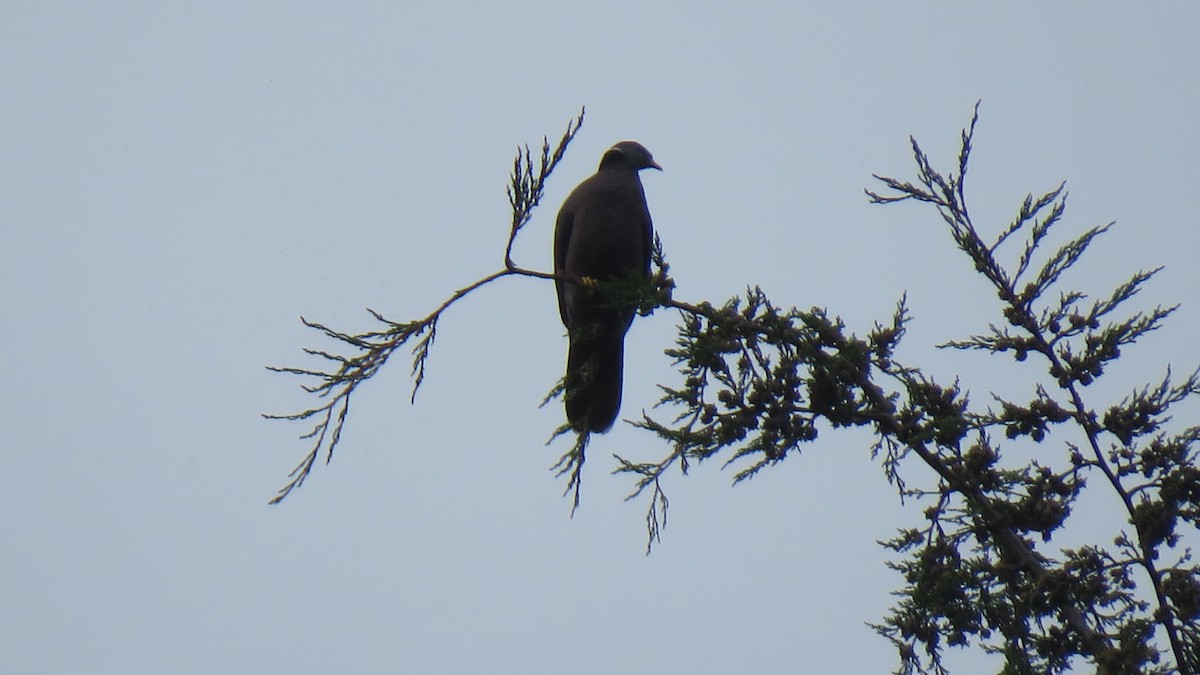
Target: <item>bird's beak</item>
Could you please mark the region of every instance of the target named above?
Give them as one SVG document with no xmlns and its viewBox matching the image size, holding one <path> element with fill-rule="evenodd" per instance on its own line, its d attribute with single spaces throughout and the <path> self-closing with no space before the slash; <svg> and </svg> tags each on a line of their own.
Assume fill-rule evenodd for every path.
<svg viewBox="0 0 1200 675">
<path fill-rule="evenodd" d="M 653 161 L 652 160 L 648 168 L 652 168 L 661 171 L 663 171 L 663 169 L 660 165 Z"/>
</svg>

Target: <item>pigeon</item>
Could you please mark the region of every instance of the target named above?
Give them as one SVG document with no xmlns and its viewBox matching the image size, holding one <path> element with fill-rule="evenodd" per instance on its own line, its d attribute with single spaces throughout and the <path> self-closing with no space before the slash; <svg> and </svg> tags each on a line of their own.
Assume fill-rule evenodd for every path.
<svg viewBox="0 0 1200 675">
<path fill-rule="evenodd" d="M 662 170 L 645 147 L 635 141 L 621 141 L 603 154 L 597 172 L 577 186 L 565 200 L 557 216 L 554 240 L 554 272 L 560 317 L 568 332 L 569 346 L 564 391 L 566 415 L 570 427 L 580 434 L 603 433 L 611 428 L 619 412 L 622 393 L 624 338 L 634 318 L 634 308 L 612 307 L 597 289 L 597 282 L 649 275 L 653 233 L 652 223 L 638 171 L 649 168 Z"/>
</svg>

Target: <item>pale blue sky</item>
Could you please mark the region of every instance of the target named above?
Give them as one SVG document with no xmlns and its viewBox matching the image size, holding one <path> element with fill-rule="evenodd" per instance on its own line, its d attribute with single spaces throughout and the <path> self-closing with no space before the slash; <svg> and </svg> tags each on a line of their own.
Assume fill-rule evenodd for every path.
<svg viewBox="0 0 1200 675">
<path fill-rule="evenodd" d="M 588 119 L 515 251 L 520 264 L 547 270 L 554 210 L 615 140 L 641 140 L 667 170 L 643 178 L 682 300 L 720 300 L 760 283 L 778 305 L 825 306 L 861 334 L 907 290 L 915 317 L 903 356 L 976 392 L 1027 390 L 1028 370 L 928 347 L 987 327 L 996 302 L 953 249 L 934 214 L 913 206 L 869 207 L 862 193 L 874 172 L 910 177 L 909 133 L 947 167 L 976 98 L 984 101 L 968 191 L 980 226 L 999 228 L 1026 194 L 1069 181 L 1068 229 L 1119 221 L 1071 281 L 1101 293 L 1138 268 L 1168 265 L 1139 301 L 1184 307 L 1097 390 L 1106 395 L 1200 363 L 1195 264 L 1200 102 L 1200 5 L 1193 3 L 820 3 L 428 3 L 103 3 L 20 2 L 8 8 L 0 28 L 0 284 L 3 446 L 0 671 L 16 673 L 496 672 L 501 673 L 890 672 L 894 650 L 864 625 L 883 616 L 898 581 L 875 542 L 921 516 L 900 507 L 861 435 L 826 434 L 802 454 L 734 489 L 716 462 L 666 484 L 673 504 L 663 544 L 644 558 L 643 502 L 622 503 L 630 481 L 608 475 L 611 452 L 647 459 L 666 451 L 650 435 L 622 426 L 592 443 L 581 509 L 573 520 L 549 467 L 566 446 L 542 446 L 563 415 L 559 406 L 536 407 L 562 371 L 566 347 L 550 283 L 516 278 L 479 291 L 444 317 L 417 405 L 408 405 L 407 362 L 397 362 L 358 393 L 338 456 L 279 507 L 265 505 L 307 448 L 296 427 L 259 418 L 306 404 L 295 381 L 265 372 L 263 364 L 295 365 L 316 336 L 298 325 L 299 314 L 350 330 L 367 327 L 367 305 L 397 319 L 422 316 L 454 289 L 500 267 L 509 214 L 503 192 L 515 145 L 557 136 L 584 104 Z M 629 336 L 624 417 L 648 408 L 674 371 L 661 350 L 673 342 L 672 315 L 638 320 Z"/>
</svg>

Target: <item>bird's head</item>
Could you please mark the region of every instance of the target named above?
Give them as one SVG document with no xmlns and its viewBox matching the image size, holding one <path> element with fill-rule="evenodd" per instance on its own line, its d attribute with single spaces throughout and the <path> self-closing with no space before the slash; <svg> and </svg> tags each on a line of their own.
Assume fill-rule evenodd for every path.
<svg viewBox="0 0 1200 675">
<path fill-rule="evenodd" d="M 621 166 L 637 171 L 648 168 L 656 169 L 661 171 L 662 167 L 655 162 L 651 153 L 646 148 L 636 141 L 621 141 L 616 144 L 606 151 L 600 162 L 600 169 L 609 166 Z"/>
</svg>

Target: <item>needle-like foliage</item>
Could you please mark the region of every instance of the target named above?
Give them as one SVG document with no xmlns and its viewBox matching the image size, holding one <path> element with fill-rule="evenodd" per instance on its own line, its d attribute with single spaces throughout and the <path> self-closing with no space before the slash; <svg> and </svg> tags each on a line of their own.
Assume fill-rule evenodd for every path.
<svg viewBox="0 0 1200 675">
<path fill-rule="evenodd" d="M 670 505 L 664 484 L 675 466 L 682 475 L 709 458 L 733 468 L 733 483 L 741 483 L 847 427 L 867 428 L 876 438 L 870 450 L 905 505 L 922 505 L 915 523 L 881 544 L 895 555 L 889 565 L 902 579 L 895 606 L 872 627 L 898 649 L 898 673 L 944 673 L 947 647 L 975 647 L 1000 656 L 1004 673 L 1062 673 L 1081 666 L 1100 673 L 1200 673 L 1200 571 L 1186 542 L 1196 535 L 1200 510 L 1199 426 L 1173 422 L 1178 406 L 1200 392 L 1200 373 L 1177 379 L 1170 371 L 1116 401 L 1105 401 L 1090 388 L 1128 349 L 1162 326 L 1176 307 L 1130 310 L 1130 304 L 1159 270 L 1137 271 L 1096 300 L 1063 279 L 1112 224 L 1089 228 L 1053 249 L 1050 244 L 1065 227 L 1066 184 L 1024 200 L 1012 221 L 993 227 L 977 226 L 968 210 L 965 182 L 978 116 L 977 104 L 952 172 L 939 172 L 914 138 L 910 142 L 917 173 L 911 182 L 875 175 L 880 187 L 865 192 L 873 203 L 919 202 L 933 207 L 970 270 L 986 278 L 999 302 L 997 320 L 975 334 L 939 346 L 1041 364 L 1041 375 L 1031 378 L 1028 399 L 968 395 L 961 378 L 941 384 L 904 359 L 899 348 L 913 317 L 902 292 L 894 314 L 858 336 L 828 310 L 780 307 L 757 287 L 721 303 L 677 301 L 661 245 L 656 241 L 651 279 L 607 282 L 600 288 L 613 302 L 648 314 L 662 307 L 680 312 L 677 341 L 665 352 L 678 366 L 679 382 L 663 385 L 660 406 L 632 424 L 656 435 L 667 450 L 646 461 L 617 456 L 614 473 L 633 476 L 632 498 L 646 498 L 647 551 L 660 541 Z M 540 200 L 542 188 L 583 119 L 580 114 L 552 153 L 547 142 L 537 162 L 527 148 L 517 154 L 508 193 L 513 211 L 504 268 L 456 292 L 430 315 L 413 322 L 393 322 L 371 312 L 381 329 L 359 334 L 342 333 L 315 322 L 303 322 L 339 343 L 349 355 L 312 349 L 328 368 L 271 368 L 317 380 L 305 388 L 324 401 L 318 407 L 273 419 L 314 420 L 311 450 L 273 501 L 277 503 L 303 482 L 323 448 L 329 460 L 341 434 L 352 392 L 380 369 L 398 346 L 412 343 L 414 394 L 423 379 L 439 316 L 457 300 L 486 283 L 513 274 L 553 279 L 555 275 L 518 268 L 510 261 L 513 241 Z M 1079 517 L 1084 489 L 1117 504 L 1124 516 L 1107 538 L 1068 547 L 1055 544 Z M 587 436 L 577 436 L 555 466 L 578 508 Z M 1007 450 L 1018 443 L 1034 446 L 1034 461 L 1010 460 Z M 563 393 L 561 381 L 546 400 Z"/>
<path fill-rule="evenodd" d="M 513 275 L 549 279 L 555 279 L 554 274 L 521 268 L 512 261 L 511 252 L 516 236 L 528 222 L 543 196 L 545 184 L 583 123 L 584 112 L 569 122 L 563 136 L 553 148 L 545 137 L 537 160 L 527 145 L 517 149 L 507 191 L 512 211 L 510 232 L 504 254 L 503 268 L 456 291 L 443 303 L 423 318 L 401 322 L 391 321 L 372 309 L 367 310 L 381 327 L 361 333 L 342 332 L 301 317 L 302 323 L 336 342 L 343 353 L 307 348 L 303 351 L 322 360 L 321 365 L 312 367 L 267 367 L 271 371 L 302 376 L 316 383 L 303 385 L 304 390 L 317 396 L 319 405 L 296 413 L 262 415 L 269 420 L 312 421 L 313 427 L 300 437 L 312 442 L 308 453 L 289 475 L 290 479 L 269 502 L 277 504 L 303 484 L 323 450 L 327 462 L 331 460 L 341 437 L 352 397 L 360 385 L 375 375 L 399 348 L 411 343 L 413 387 L 411 401 L 425 378 L 430 349 L 436 336 L 438 319 L 455 303 L 475 290 L 496 280 Z"/>
</svg>

